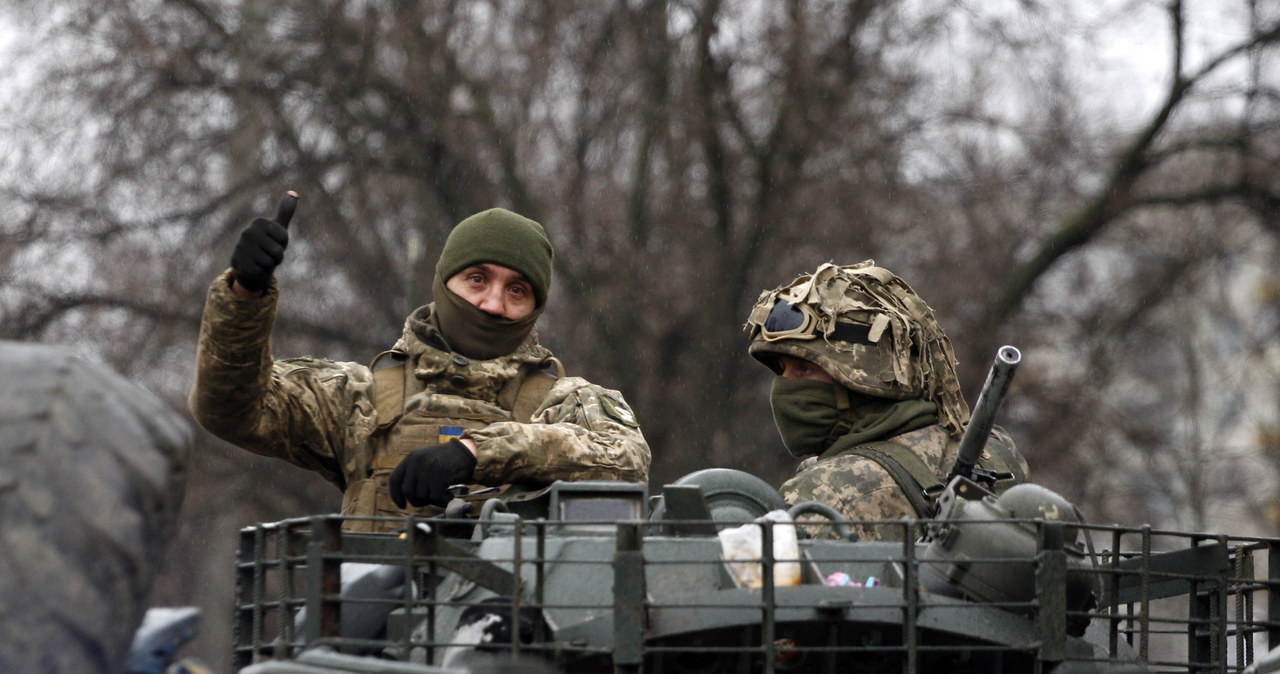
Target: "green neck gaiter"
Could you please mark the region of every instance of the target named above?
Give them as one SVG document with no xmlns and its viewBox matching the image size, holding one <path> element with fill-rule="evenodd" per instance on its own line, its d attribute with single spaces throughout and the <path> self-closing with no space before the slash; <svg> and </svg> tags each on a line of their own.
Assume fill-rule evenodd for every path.
<svg viewBox="0 0 1280 674">
<path fill-rule="evenodd" d="M 898 401 L 850 393 L 850 407 L 842 412 L 837 397 L 838 384 L 813 380 L 775 377 L 770 398 L 775 422 L 788 452 L 799 458 L 813 455 L 832 456 L 855 446 L 891 437 L 937 423 L 937 407 L 933 402 L 918 399 Z"/>
<path fill-rule="evenodd" d="M 770 399 L 774 420 L 786 448 L 793 456 L 802 457 L 821 453 L 833 440 L 833 433 L 841 419 L 837 404 L 835 384 L 808 379 L 797 379 L 778 376 L 773 379 Z"/>
<path fill-rule="evenodd" d="M 441 331 L 452 350 L 469 358 L 480 360 L 486 360 L 509 354 L 515 351 L 532 330 L 536 320 L 543 310 L 542 306 L 535 308 L 529 315 L 517 320 L 502 318 L 483 311 L 447 288 L 438 273 L 433 282 L 433 292 L 435 316 Z"/>
<path fill-rule="evenodd" d="M 874 403 L 854 408 L 853 420 L 847 433 L 842 435 L 820 454 L 821 459 L 834 456 L 859 445 L 891 438 L 938 423 L 937 403 L 920 399 L 894 400 L 871 398 Z"/>
</svg>

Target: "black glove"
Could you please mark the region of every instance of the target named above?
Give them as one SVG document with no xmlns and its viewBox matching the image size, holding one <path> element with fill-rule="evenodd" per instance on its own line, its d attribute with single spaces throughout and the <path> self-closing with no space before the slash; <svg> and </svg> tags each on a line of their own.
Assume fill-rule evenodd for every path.
<svg viewBox="0 0 1280 674">
<path fill-rule="evenodd" d="M 413 450 L 398 464 L 389 477 L 388 485 L 392 499 L 399 508 L 406 508 L 406 501 L 416 507 L 428 505 L 445 506 L 451 498 L 447 487 L 470 479 L 477 462 L 476 457 L 457 438 L 445 443 L 432 445 Z"/>
<path fill-rule="evenodd" d="M 281 201 L 276 219 L 270 220 L 260 217 L 254 219 L 238 240 L 231 259 L 231 264 L 235 280 L 246 290 L 258 292 L 267 288 L 275 268 L 281 263 L 289 239 L 287 228 L 297 204 L 298 196 L 290 191 Z"/>
</svg>

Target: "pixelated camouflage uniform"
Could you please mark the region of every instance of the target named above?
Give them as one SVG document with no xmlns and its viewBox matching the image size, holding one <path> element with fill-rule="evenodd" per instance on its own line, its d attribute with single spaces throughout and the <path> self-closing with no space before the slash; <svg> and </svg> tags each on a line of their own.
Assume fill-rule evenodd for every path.
<svg viewBox="0 0 1280 674">
<path fill-rule="evenodd" d="M 812 457 L 802 462 L 795 475 L 780 487 L 779 492 L 788 503 L 811 501 L 828 505 L 850 522 L 850 527 L 860 540 L 901 540 L 908 529 L 902 525 L 870 522 L 920 517 L 897 481 L 880 463 L 857 453 L 857 447 L 829 456 Z M 940 480 L 955 462 L 959 441 L 943 425 L 936 424 L 886 439 L 903 446 L 920 458 Z M 996 426 L 978 464 L 991 469 L 1000 456 L 1017 458 L 1006 468 L 1015 475 L 1013 480 L 999 483 L 1001 490 L 1027 480 L 1028 468 L 1024 458 L 1015 450 L 1013 441 L 1003 429 Z M 824 538 L 834 537 L 835 529 L 824 526 L 808 527 L 811 536 Z M 821 522 L 819 517 L 803 517 L 807 520 Z"/>
<path fill-rule="evenodd" d="M 198 348 L 196 381 L 188 401 L 198 423 L 220 438 L 261 455 L 278 458 L 318 473 L 344 492 L 342 513 L 355 516 L 393 516 L 406 514 L 391 501 L 386 478 L 408 451 L 459 435 L 477 443 L 474 483 L 493 487 L 530 489 L 559 480 L 597 479 L 647 482 L 651 452 L 622 394 L 571 376 L 555 380 L 527 423 L 515 422 L 512 409 L 520 382 L 556 362 L 532 332 L 512 354 L 488 360 L 472 360 L 425 343 L 414 329 L 429 323 L 431 304 L 409 316 L 400 340 L 372 366 L 304 357 L 273 362 L 269 343 L 279 295 L 274 282 L 261 299 L 240 300 L 231 292 L 229 270 L 212 283 L 206 302 Z M 376 528 L 369 521 L 353 520 L 348 528 L 358 530 Z M 409 509 L 422 516 L 439 512 L 438 508 Z"/>
<path fill-rule="evenodd" d="M 912 463 L 919 473 L 931 472 L 935 484 L 944 478 L 954 463 L 961 435 L 970 415 L 954 371 L 955 359 L 952 346 L 930 308 L 902 279 L 870 260 L 842 267 L 827 263 L 781 287 L 762 292 L 745 325 L 751 336 L 750 353 L 780 375 L 777 358 L 786 356 L 812 362 L 834 378 L 836 383 L 856 393 L 887 401 L 919 400 L 931 402 L 930 425 L 880 437 L 859 438 L 860 445 L 848 446 L 834 437 L 824 453 L 804 459 L 794 476 L 778 489 L 788 503 L 811 501 L 830 506 L 848 520 L 897 520 L 903 517 L 922 517 L 899 483 L 917 484 L 918 480 L 894 478 L 885 466 Z M 1008 434 L 997 426 L 977 463 L 986 469 L 1013 474 L 1013 479 L 998 483 L 999 491 L 1028 480 L 1028 465 Z M 764 337 L 764 326 L 779 301 L 811 311 L 812 326 L 805 337 Z M 863 540 L 900 540 L 906 530 L 901 526 L 853 524 L 853 531 Z M 869 456 L 886 454 L 889 442 L 917 457 L 919 461 L 877 461 Z M 828 538 L 837 535 L 833 527 L 808 527 L 811 535 Z"/>
</svg>

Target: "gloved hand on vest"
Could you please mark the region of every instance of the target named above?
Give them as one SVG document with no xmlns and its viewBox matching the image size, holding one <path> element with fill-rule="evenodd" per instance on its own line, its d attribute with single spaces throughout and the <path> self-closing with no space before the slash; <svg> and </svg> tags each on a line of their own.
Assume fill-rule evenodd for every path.
<svg viewBox="0 0 1280 674">
<path fill-rule="evenodd" d="M 429 505 L 444 506 L 450 499 L 449 486 L 470 480 L 477 462 L 475 457 L 459 439 L 453 439 L 446 443 L 432 445 L 413 450 L 399 463 L 390 475 L 388 482 L 391 498 L 398 507 L 405 508 L 407 503 L 417 507 Z"/>
<path fill-rule="evenodd" d="M 254 219 L 241 235 L 233 252 L 231 262 L 234 278 L 244 289 L 255 292 L 263 291 L 268 287 L 275 268 L 281 263 L 289 237 L 287 228 L 296 207 L 298 196 L 290 191 L 282 200 L 275 220 L 259 217 Z"/>
</svg>

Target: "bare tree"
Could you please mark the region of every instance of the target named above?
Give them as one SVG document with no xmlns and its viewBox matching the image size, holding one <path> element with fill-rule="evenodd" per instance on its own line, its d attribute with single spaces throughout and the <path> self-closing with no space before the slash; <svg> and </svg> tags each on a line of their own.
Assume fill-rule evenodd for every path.
<svg viewBox="0 0 1280 674">
<path fill-rule="evenodd" d="M 1274 305 L 1223 304 L 1276 241 L 1276 83 L 1266 78 L 1276 54 L 1277 23 L 1255 7 L 1251 34 L 1193 62 L 1186 54 L 1188 15 L 1181 1 L 1166 3 L 1170 75 L 1160 103 L 1133 133 L 1086 112 L 1073 50 L 1061 36 L 1089 30 L 1056 3 L 1021 3 L 1017 17 L 953 2 L 642 0 L 379 2 L 344 0 L 223 3 L 195 0 L 98 2 L 15 2 L 33 55 L 16 66 L 7 145 L 0 158 L 1 337 L 77 344 L 183 406 L 205 287 L 226 262 L 238 232 L 289 187 L 303 193 L 285 266 L 275 352 L 367 361 L 396 339 L 406 310 L 428 300 L 435 253 L 453 222 L 488 205 L 508 206 L 543 222 L 560 252 L 543 337 L 573 372 L 622 390 L 635 407 L 654 451 L 654 486 L 711 464 L 746 469 L 776 483 L 792 468 L 770 419 L 767 373 L 746 356 L 741 324 L 758 293 L 828 260 L 849 263 L 872 257 L 902 275 L 934 306 L 957 347 L 967 391 L 975 393 L 996 346 L 1013 341 L 1029 354 L 1002 420 L 1032 459 L 1034 475 L 1109 518 L 1138 502 L 1153 521 L 1212 523 L 1231 472 L 1274 457 L 1275 410 L 1232 416 L 1222 405 L 1265 402 L 1247 393 L 1253 380 L 1217 377 L 1235 357 L 1274 362 Z M 161 598 L 176 602 L 201 577 L 227 592 L 234 529 L 251 522 L 335 508 L 336 493 L 316 477 L 203 438 L 197 450 L 176 557 L 198 554 L 205 562 L 188 576 L 176 568 L 157 585 Z M 1168 489 L 1110 480 L 1151 458 Z M 1220 473 L 1199 471 L 1207 451 L 1242 457 Z M 206 644 L 226 642 L 210 620 Z M 1231 334 L 1250 348 L 1217 348 Z M 226 605 L 229 593 L 200 600 Z"/>
</svg>

